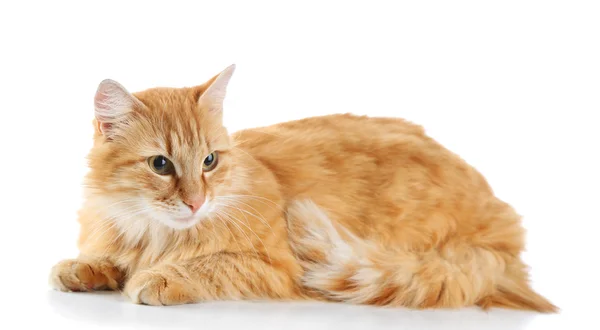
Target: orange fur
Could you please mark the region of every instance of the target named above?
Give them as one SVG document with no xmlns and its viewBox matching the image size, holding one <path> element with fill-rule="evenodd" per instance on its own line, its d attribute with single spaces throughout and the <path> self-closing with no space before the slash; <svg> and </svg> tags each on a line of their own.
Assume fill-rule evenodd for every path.
<svg viewBox="0 0 600 330">
<path fill-rule="evenodd" d="M 320 299 L 362 304 L 402 306 L 414 308 L 500 307 L 555 312 L 557 308 L 529 288 L 526 268 L 519 257 L 524 247 L 524 234 L 518 213 L 496 197 L 484 178 L 472 167 L 425 134 L 422 128 L 400 119 L 363 117 L 346 114 L 309 118 L 267 127 L 245 130 L 229 135 L 221 123 L 222 97 L 231 72 L 226 72 L 195 88 L 155 88 L 130 95 L 113 82 L 98 89 L 95 143 L 89 155 L 90 171 L 86 178 L 86 199 L 79 216 L 81 231 L 79 241 L 80 257 L 61 262 L 51 270 L 51 285 L 62 290 L 121 289 L 135 303 L 166 305 L 221 299 Z M 199 194 L 207 196 L 207 209 L 181 227 L 175 218 L 185 211 L 181 201 Z M 150 171 L 146 158 L 162 154 L 174 162 L 178 172 L 169 176 L 160 176 Z M 203 172 L 201 163 L 212 151 L 219 151 L 219 163 L 212 172 Z"/>
</svg>

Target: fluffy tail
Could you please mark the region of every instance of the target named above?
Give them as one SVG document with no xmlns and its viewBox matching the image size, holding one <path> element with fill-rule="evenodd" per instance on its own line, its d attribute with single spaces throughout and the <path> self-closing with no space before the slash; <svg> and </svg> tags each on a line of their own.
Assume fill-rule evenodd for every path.
<svg viewBox="0 0 600 330">
<path fill-rule="evenodd" d="M 554 313 L 558 312 L 558 308 L 542 296 L 531 289 L 524 277 L 518 280 L 514 280 L 509 277 L 504 277 L 498 284 L 495 292 L 491 295 L 483 298 L 476 303 L 485 310 L 495 307 L 522 310 L 531 310 L 543 313 Z"/>
<path fill-rule="evenodd" d="M 332 300 L 360 304 L 403 306 L 413 308 L 456 308 L 465 306 L 478 305 L 484 308 L 501 307 L 534 310 L 542 312 L 554 312 L 557 308 L 530 289 L 526 282 L 518 282 L 507 279 L 505 275 L 509 268 L 499 255 L 486 249 L 457 244 L 447 244 L 444 249 L 425 252 L 408 252 L 400 250 L 391 250 L 360 239 L 343 228 L 336 229 L 325 213 L 309 200 L 295 203 L 288 208 L 288 224 L 290 244 L 305 271 L 302 279 L 304 287 Z"/>
</svg>

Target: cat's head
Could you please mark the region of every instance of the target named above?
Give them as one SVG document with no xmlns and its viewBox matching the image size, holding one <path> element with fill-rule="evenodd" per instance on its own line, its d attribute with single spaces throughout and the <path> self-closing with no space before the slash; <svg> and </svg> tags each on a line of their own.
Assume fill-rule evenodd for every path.
<svg viewBox="0 0 600 330">
<path fill-rule="evenodd" d="M 105 209 L 107 215 L 126 226 L 140 218 L 149 219 L 175 229 L 189 228 L 206 218 L 214 204 L 210 202 L 216 195 L 226 195 L 235 183 L 231 173 L 233 162 L 230 156 L 231 142 L 228 134 L 222 123 L 223 103 L 228 83 L 235 69 L 232 65 L 202 85 L 189 88 L 155 88 L 132 94 L 114 80 L 101 81 L 95 96 L 95 142 L 89 157 L 90 171 L 86 181 L 89 192 L 97 203 L 97 207 Z"/>
</svg>

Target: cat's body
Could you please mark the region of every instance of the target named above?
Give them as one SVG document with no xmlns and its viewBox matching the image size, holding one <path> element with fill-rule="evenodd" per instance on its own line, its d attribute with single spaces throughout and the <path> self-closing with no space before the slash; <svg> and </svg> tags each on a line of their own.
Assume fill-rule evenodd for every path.
<svg viewBox="0 0 600 330">
<path fill-rule="evenodd" d="M 117 289 L 124 285 L 124 293 L 135 302 L 150 304 L 174 304 L 227 299 L 320 299 L 365 304 L 405 306 L 415 308 L 479 306 L 498 306 L 551 312 L 556 308 L 529 288 L 526 269 L 519 256 L 524 247 L 524 234 L 519 217 L 510 206 L 496 198 L 484 178 L 464 161 L 427 136 L 420 127 L 399 119 L 336 115 L 317 117 L 237 132 L 229 138 L 220 121 L 224 89 L 232 72 L 225 71 L 204 85 L 188 89 L 155 89 L 131 95 L 112 82 L 100 87 L 96 100 L 97 135 L 90 157 L 86 202 L 80 213 L 80 258 L 59 263 L 51 273 L 51 285 L 63 290 Z M 174 165 L 169 175 L 158 175 L 149 170 L 146 158 L 164 154 Z M 218 150 L 219 163 L 213 168 L 207 166 L 206 156 Z"/>
</svg>

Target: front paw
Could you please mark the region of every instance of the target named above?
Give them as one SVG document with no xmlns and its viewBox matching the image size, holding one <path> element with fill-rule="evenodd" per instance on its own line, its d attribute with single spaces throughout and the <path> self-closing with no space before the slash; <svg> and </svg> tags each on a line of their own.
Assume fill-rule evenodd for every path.
<svg viewBox="0 0 600 330">
<path fill-rule="evenodd" d="M 161 305 L 176 305 L 190 303 L 194 302 L 196 296 L 190 283 L 188 283 L 180 276 L 165 269 L 156 269 L 137 272 L 132 277 L 126 284 L 124 289 L 124 293 L 133 303 L 158 306 Z"/>
<path fill-rule="evenodd" d="M 121 276 L 119 270 L 105 261 L 93 262 L 78 260 L 63 260 L 54 266 L 51 271 L 49 279 L 49 283 L 52 288 L 62 291 L 87 291 L 107 289 L 117 290 Z"/>
</svg>

